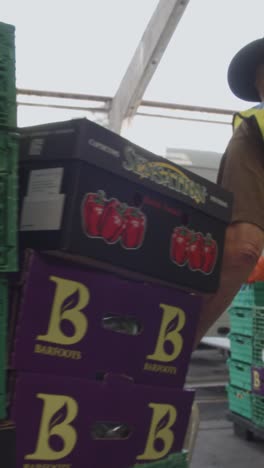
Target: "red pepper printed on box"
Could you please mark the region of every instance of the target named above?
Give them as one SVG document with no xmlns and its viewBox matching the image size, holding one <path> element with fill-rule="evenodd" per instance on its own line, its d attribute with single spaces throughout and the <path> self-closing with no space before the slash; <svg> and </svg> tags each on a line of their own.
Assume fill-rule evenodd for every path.
<svg viewBox="0 0 264 468">
<path fill-rule="evenodd" d="M 189 229 L 185 226 L 180 226 L 175 228 L 171 236 L 170 251 L 170 259 L 179 266 L 186 266 L 193 271 L 199 271 L 205 274 L 211 274 L 216 263 L 218 251 L 216 242 L 208 232 L 205 237 L 201 232 L 196 232 Z"/>
<path fill-rule="evenodd" d="M 188 250 L 190 237 L 190 233 L 189 229 L 184 226 L 181 226 L 174 229 L 171 239 L 170 254 L 171 258 L 178 266 L 182 266 L 185 265 L 188 259 Z"/>
<path fill-rule="evenodd" d="M 199 232 L 197 233 L 193 233 L 193 234 L 190 241 L 188 251 L 188 264 L 190 269 L 194 271 L 199 270 L 201 270 L 203 264 L 204 252 L 204 239 L 203 235 Z"/>
<path fill-rule="evenodd" d="M 213 270 L 216 262 L 217 256 L 218 251 L 216 241 L 212 238 L 211 234 L 208 233 L 205 238 L 204 245 L 204 255 L 202 267 L 202 271 L 207 274 L 210 274 Z"/>
<path fill-rule="evenodd" d="M 105 203 L 105 195 L 103 191 L 99 191 L 96 193 L 88 193 L 83 203 L 82 210 L 82 214 L 83 222 L 86 234 L 91 237 L 100 237 L 100 221 L 102 217 L 104 211 Z"/>
<path fill-rule="evenodd" d="M 139 208 L 129 207 L 125 211 L 124 217 L 125 221 L 125 225 L 122 234 L 121 242 L 123 247 L 127 249 L 136 249 L 142 246 L 144 238 L 146 226 L 146 220 L 145 216 Z"/>
<path fill-rule="evenodd" d="M 122 233 L 124 229 L 124 213 L 126 209 L 127 205 L 120 203 L 117 199 L 113 199 L 106 203 L 104 211 L 101 220 L 101 236 L 106 242 L 111 243 L 115 243 L 119 240 Z"/>
<path fill-rule="evenodd" d="M 96 193 L 91 193 L 87 194 L 82 205 L 82 215 L 84 231 L 90 237 L 97 237 L 102 239 L 109 244 L 114 244 L 120 241 L 122 247 L 126 249 L 137 249 L 141 247 L 144 240 L 146 228 L 146 218 L 142 211 L 136 207 L 131 207 L 115 198 L 109 200 L 105 198 L 104 192 L 100 190 Z"/>
</svg>

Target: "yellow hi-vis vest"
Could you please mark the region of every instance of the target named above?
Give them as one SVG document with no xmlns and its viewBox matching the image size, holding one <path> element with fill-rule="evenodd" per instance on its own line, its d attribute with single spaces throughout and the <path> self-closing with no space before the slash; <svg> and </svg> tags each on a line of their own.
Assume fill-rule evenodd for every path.
<svg viewBox="0 0 264 468">
<path fill-rule="evenodd" d="M 239 112 L 233 115 L 233 130 L 234 130 L 239 127 L 239 126 L 243 120 L 252 116 L 255 118 L 262 136 L 262 137 L 264 141 L 264 107 L 263 103 L 245 111 Z"/>
</svg>

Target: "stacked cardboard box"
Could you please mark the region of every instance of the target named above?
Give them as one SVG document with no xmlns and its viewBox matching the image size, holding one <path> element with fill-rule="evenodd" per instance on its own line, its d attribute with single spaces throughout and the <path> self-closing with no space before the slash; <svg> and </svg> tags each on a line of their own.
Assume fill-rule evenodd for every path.
<svg viewBox="0 0 264 468">
<path fill-rule="evenodd" d="M 170 452 L 180 452 L 183 444 L 194 395 L 192 391 L 182 390 L 188 366 L 199 314 L 200 298 L 190 294 L 155 285 L 124 279 L 112 274 L 88 269 L 29 251 L 19 287 L 21 297 L 12 360 L 13 367 L 18 372 L 12 417 L 17 424 L 17 467 L 23 466 L 29 460 L 45 462 L 48 450 L 51 456 L 60 457 L 63 462 L 82 468 L 91 459 L 94 467 L 101 467 L 108 459 L 108 466 L 130 467 L 137 462 L 163 458 Z M 54 433 L 67 445 L 61 430 L 67 431 L 72 426 L 77 436 L 73 447 L 69 442 L 67 453 L 47 444 L 40 453 L 37 447 Z M 29 407 L 32 412 L 32 429 L 24 431 L 24 423 Z M 46 417 L 51 419 L 45 435 L 42 429 L 41 420 Z M 155 445 L 159 439 L 160 445 Z"/>
<path fill-rule="evenodd" d="M 20 238 L 25 257 L 16 293 L 20 298 L 12 361 L 17 377 L 12 412 L 17 428 L 17 468 L 57 462 L 57 466 L 126 468 L 165 459 L 170 454 L 177 453 L 178 467 L 183 466 L 182 449 L 194 395 L 193 391 L 183 389 L 188 368 L 201 306 L 200 292 L 213 292 L 218 286 L 225 230 L 231 213 L 231 197 L 216 186 L 134 145 L 87 119 L 28 128 L 21 131 L 20 159 Z M 31 417 L 30 427 L 24 428 L 29 409 Z"/>
<path fill-rule="evenodd" d="M 232 196 L 216 185 L 135 145 L 106 129 L 85 119 L 70 121 L 21 129 L 20 203 L 21 207 L 20 230 L 21 246 L 55 253 L 93 264 L 141 279 L 163 283 L 169 286 L 201 292 L 213 292 L 217 290 L 220 272 L 225 231 L 231 215 Z"/>
</svg>

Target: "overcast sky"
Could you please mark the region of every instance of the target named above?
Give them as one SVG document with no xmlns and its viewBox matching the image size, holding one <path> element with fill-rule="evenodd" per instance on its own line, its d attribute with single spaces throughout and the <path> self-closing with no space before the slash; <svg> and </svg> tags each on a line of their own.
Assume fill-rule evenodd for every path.
<svg viewBox="0 0 264 468">
<path fill-rule="evenodd" d="M 0 20 L 16 25 L 17 87 L 77 92 L 113 96 L 126 69 L 158 0 L 7 0 L 1 4 Z M 226 79 L 227 68 L 231 58 L 237 50 L 248 42 L 263 36 L 264 0 L 190 0 L 188 7 L 178 27 L 144 96 L 147 99 L 195 105 L 233 109 L 243 109 L 249 105 L 234 97 L 228 87 Z M 141 118 L 137 117 L 127 134 L 136 141 L 160 153 L 168 146 L 179 146 L 222 151 L 231 133 L 230 127 L 217 125 L 193 124 L 175 121 Z M 19 111 L 19 124 L 24 125 L 48 119 L 49 115 L 46 111 L 24 108 Z M 50 119 L 64 119 L 61 112 L 54 112 Z"/>
</svg>

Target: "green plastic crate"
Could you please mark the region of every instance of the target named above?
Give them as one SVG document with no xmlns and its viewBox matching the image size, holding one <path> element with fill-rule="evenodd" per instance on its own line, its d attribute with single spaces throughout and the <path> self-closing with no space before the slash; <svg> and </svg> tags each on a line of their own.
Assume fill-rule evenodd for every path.
<svg viewBox="0 0 264 468">
<path fill-rule="evenodd" d="M 1 22 L 0 23 L 0 64 L 2 58 L 2 61 L 9 60 L 10 60 L 14 61 L 15 51 L 15 27 L 12 25 Z"/>
<path fill-rule="evenodd" d="M 0 36 L 3 36 L 5 39 L 5 37 L 9 39 L 11 36 L 12 40 L 14 37 L 15 29 L 14 25 L 8 24 L 9 23 L 0 22 Z"/>
<path fill-rule="evenodd" d="M 136 468 L 188 468 L 187 457 L 187 453 L 188 452 L 184 451 L 183 452 L 171 454 L 170 456 L 165 459 L 151 463 L 142 464 L 138 464 L 133 467 Z"/>
<path fill-rule="evenodd" d="M 234 360 L 247 363 L 252 364 L 253 360 L 253 342 L 252 337 L 245 336 L 238 334 L 231 333 L 229 336 L 231 344 L 231 356 L 232 360 Z"/>
<path fill-rule="evenodd" d="M 227 387 L 229 407 L 230 411 L 238 414 L 246 418 L 251 420 L 253 412 L 252 403 L 252 395 L 249 391 L 230 385 Z"/>
<path fill-rule="evenodd" d="M 253 332 L 254 328 L 253 324 L 254 318 L 254 311 L 253 307 L 245 306 L 231 306 L 228 311 L 230 319 L 230 325 L 232 333 L 238 334 L 246 336 L 253 336 Z"/>
<path fill-rule="evenodd" d="M 15 61 L 15 29 L 13 25 L 0 22 L 0 127 L 13 128 L 17 127 L 17 117 L 16 94 L 16 84 Z"/>
<path fill-rule="evenodd" d="M 17 270 L 17 175 L 13 174 L 9 175 L 0 173 L 0 272 L 9 272 Z"/>
<path fill-rule="evenodd" d="M 244 284 L 234 298 L 232 302 L 232 307 L 233 307 L 246 306 L 244 307 L 255 305 L 255 302 L 254 289 L 252 285 Z"/>
<path fill-rule="evenodd" d="M 17 124 L 17 109 L 16 102 L 12 101 L 10 101 L 6 98 L 0 98 L 0 125 L 3 129 L 3 127 L 10 128 L 16 128 Z"/>
<path fill-rule="evenodd" d="M 232 303 L 232 307 L 243 306 L 247 307 L 248 306 L 253 306 L 264 307 L 264 282 L 255 282 L 257 283 L 248 284 L 244 284 L 233 300 Z"/>
<path fill-rule="evenodd" d="M 4 395 L 0 395 L 0 420 L 2 419 L 6 419 L 7 415 L 6 408 L 6 396 Z"/>
<path fill-rule="evenodd" d="M 228 311 L 230 318 L 230 326 L 233 333 L 251 337 L 258 336 L 264 338 L 264 307 L 256 306 L 234 306 L 236 307 L 231 306 Z"/>
<path fill-rule="evenodd" d="M 253 393 L 252 398 L 252 421 L 259 427 L 264 427 L 264 396 L 254 395 Z"/>
<path fill-rule="evenodd" d="M 15 49 L 4 47 L 0 42 L 0 72 L 1 76 L 8 76 L 8 77 L 11 81 L 9 85 L 13 85 L 13 83 L 16 77 L 16 70 L 15 53 Z"/>
<path fill-rule="evenodd" d="M 264 337 L 262 338 L 255 336 L 252 343 L 252 362 L 256 365 L 264 367 Z"/>
<path fill-rule="evenodd" d="M 2 71 L 0 66 L 0 98 L 1 100 L 5 99 L 5 101 L 10 102 L 16 103 L 16 86 L 15 73 L 15 69 L 12 74 L 11 72 L 7 73 Z M 0 53 L 1 55 L 1 51 L 0 49 Z"/>
<path fill-rule="evenodd" d="M 264 307 L 255 307 L 253 313 L 253 336 L 257 336 L 262 337 L 264 338 Z"/>
<path fill-rule="evenodd" d="M 15 59 L 16 55 L 16 51 L 14 46 L 14 42 L 7 43 L 0 42 L 0 72 L 8 73 L 14 75 L 14 74 L 16 67 L 16 63 Z M 2 36 L 0 33 L 0 40 Z"/>
<path fill-rule="evenodd" d="M 0 176 L 2 172 L 3 173 L 12 174 L 17 174 L 18 162 L 18 139 L 17 135 L 6 132 L 0 131 Z"/>
<path fill-rule="evenodd" d="M 264 336 L 263 338 L 257 335 L 253 337 L 249 337 L 241 335 L 230 333 L 231 349 L 231 356 L 232 360 L 264 367 Z"/>
<path fill-rule="evenodd" d="M 234 359 L 229 359 L 228 361 L 229 373 L 229 380 L 231 385 L 237 387 L 241 388 L 245 390 L 251 391 L 251 364 L 233 360 Z"/>
</svg>

